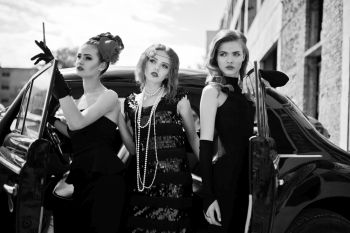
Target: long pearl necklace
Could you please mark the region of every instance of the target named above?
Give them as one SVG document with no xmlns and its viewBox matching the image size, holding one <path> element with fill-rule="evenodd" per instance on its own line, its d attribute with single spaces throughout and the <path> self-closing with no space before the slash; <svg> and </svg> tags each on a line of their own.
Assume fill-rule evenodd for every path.
<svg viewBox="0 0 350 233">
<path fill-rule="evenodd" d="M 153 92 L 148 92 L 145 88 L 144 90 L 144 94 L 146 97 L 150 97 L 156 95 L 162 88 L 162 86 L 161 86 Z"/>
<path fill-rule="evenodd" d="M 145 125 L 141 125 L 141 119 L 143 100 L 143 93 L 141 94 L 141 98 L 135 112 L 135 133 L 136 149 L 137 171 L 137 187 L 139 192 L 142 192 L 145 188 L 148 189 L 153 185 L 156 175 L 158 166 L 158 162 L 156 138 L 156 128 L 155 115 L 156 109 L 162 97 L 165 89 L 161 86 L 161 92 L 155 101 L 150 113 L 149 118 Z M 153 118 L 153 125 L 154 143 L 155 157 L 156 161 L 155 170 L 151 183 L 147 187 L 146 183 L 147 165 L 148 159 L 149 143 L 151 127 L 152 123 L 151 122 Z M 147 127 L 148 125 L 147 135 L 145 155 L 143 176 L 141 178 L 140 163 L 140 139 L 141 129 Z"/>
</svg>

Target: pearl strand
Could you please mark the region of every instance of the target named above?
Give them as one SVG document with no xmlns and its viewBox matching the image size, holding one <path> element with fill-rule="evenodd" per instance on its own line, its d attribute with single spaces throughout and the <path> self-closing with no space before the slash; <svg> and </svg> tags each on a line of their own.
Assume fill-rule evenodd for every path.
<svg viewBox="0 0 350 233">
<path fill-rule="evenodd" d="M 155 119 L 155 115 L 156 109 L 163 95 L 164 91 L 163 87 L 161 87 L 161 93 L 156 100 L 153 106 L 152 107 L 151 112 L 149 118 L 147 122 L 143 127 L 141 124 L 141 120 L 143 96 L 142 94 L 140 103 L 135 112 L 135 134 L 136 146 L 137 168 L 137 185 L 138 191 L 142 192 L 146 187 L 148 189 L 153 185 L 156 175 L 159 161 L 158 160 L 156 140 L 156 130 L 155 126 L 156 124 Z M 150 185 L 146 186 L 146 179 L 147 169 L 148 155 L 149 143 L 151 124 L 152 116 L 153 118 L 154 143 L 155 156 L 156 158 L 156 163 L 154 175 L 152 181 Z M 139 162 L 140 152 L 139 154 L 140 144 L 140 140 L 141 128 L 143 128 L 147 127 L 148 125 L 147 136 L 145 156 L 145 162 L 144 166 L 143 177 L 141 177 L 140 167 Z"/>
<path fill-rule="evenodd" d="M 144 87 L 144 95 L 150 97 L 155 95 L 164 87 L 162 86 L 161 86 L 153 92 L 152 93 L 148 92 Z"/>
</svg>

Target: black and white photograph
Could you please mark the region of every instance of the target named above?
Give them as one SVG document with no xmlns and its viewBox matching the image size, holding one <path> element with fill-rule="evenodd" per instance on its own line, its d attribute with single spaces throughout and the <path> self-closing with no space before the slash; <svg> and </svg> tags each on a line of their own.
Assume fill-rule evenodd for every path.
<svg viewBox="0 0 350 233">
<path fill-rule="evenodd" d="M 0 233 L 281 233 L 350 233 L 350 1 L 344 0 L 68 0 L 56 1 L 33 0 L 0 0 Z"/>
</svg>

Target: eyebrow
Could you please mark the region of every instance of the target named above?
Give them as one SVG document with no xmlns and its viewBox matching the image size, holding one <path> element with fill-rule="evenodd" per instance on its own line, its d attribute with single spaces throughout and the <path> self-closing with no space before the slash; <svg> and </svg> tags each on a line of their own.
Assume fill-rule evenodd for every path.
<svg viewBox="0 0 350 233">
<path fill-rule="evenodd" d="M 78 52 L 77 55 L 88 56 L 92 56 L 92 54 L 86 53 L 85 54 Z"/>
<path fill-rule="evenodd" d="M 167 62 L 161 61 L 162 64 L 166 64 L 170 66 L 170 61 L 169 63 Z M 153 59 L 152 58 L 158 61 L 159 59 L 158 60 L 155 56 L 149 59 Z"/>
<path fill-rule="evenodd" d="M 218 52 L 233 52 L 231 53 L 240 52 L 244 52 L 240 50 L 230 51 L 222 50 L 218 50 Z"/>
</svg>

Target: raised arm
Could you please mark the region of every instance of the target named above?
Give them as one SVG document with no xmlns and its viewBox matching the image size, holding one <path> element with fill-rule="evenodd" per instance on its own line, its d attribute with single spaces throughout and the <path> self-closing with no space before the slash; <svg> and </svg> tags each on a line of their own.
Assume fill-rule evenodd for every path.
<svg viewBox="0 0 350 233">
<path fill-rule="evenodd" d="M 95 103 L 88 107 L 84 111 L 80 112 L 74 102 L 72 97 L 69 95 L 59 99 L 60 105 L 68 125 L 71 130 L 77 130 L 83 128 L 92 123 L 109 112 L 120 106 L 117 93 L 112 90 L 108 90 L 99 96 Z"/>
</svg>

